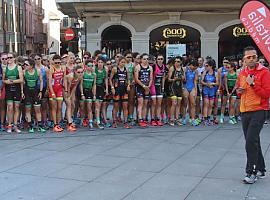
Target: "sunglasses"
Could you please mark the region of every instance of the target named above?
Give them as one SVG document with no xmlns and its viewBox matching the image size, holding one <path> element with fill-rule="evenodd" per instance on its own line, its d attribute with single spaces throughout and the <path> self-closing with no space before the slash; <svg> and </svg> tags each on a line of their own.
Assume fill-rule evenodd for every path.
<svg viewBox="0 0 270 200">
<path fill-rule="evenodd" d="M 82 57 L 85 59 L 89 59 L 89 57 L 87 56 Z"/>
<path fill-rule="evenodd" d="M 181 61 L 175 61 L 175 63 L 181 63 Z"/>
<path fill-rule="evenodd" d="M 149 58 L 143 58 L 143 60 L 149 60 Z"/>
<path fill-rule="evenodd" d="M 7 59 L 13 59 L 15 57 L 7 57 Z"/>
<path fill-rule="evenodd" d="M 23 66 L 31 66 L 27 63 L 24 63 Z"/>
<path fill-rule="evenodd" d="M 112 65 L 112 63 L 106 63 L 106 65 Z"/>
<path fill-rule="evenodd" d="M 88 67 L 93 67 L 93 64 L 87 64 Z"/>
<path fill-rule="evenodd" d="M 248 59 L 252 59 L 250 58 L 255 59 L 257 58 L 257 55 L 248 55 L 244 56 L 244 58 Z"/>
<path fill-rule="evenodd" d="M 1 60 L 7 60 L 9 58 L 1 58 Z"/>
<path fill-rule="evenodd" d="M 41 60 L 41 58 L 35 58 L 35 60 Z"/>
<path fill-rule="evenodd" d="M 84 72 L 82 71 L 77 71 L 78 74 L 82 74 Z"/>
<path fill-rule="evenodd" d="M 48 61 L 48 59 L 44 59 L 41 61 Z"/>
<path fill-rule="evenodd" d="M 61 64 L 61 62 L 53 62 L 57 65 L 58 64 Z"/>
<path fill-rule="evenodd" d="M 133 58 L 131 56 L 127 56 L 129 57 L 125 57 L 128 58 Z"/>
<path fill-rule="evenodd" d="M 159 58 L 156 60 L 165 60 L 163 58 Z"/>
</svg>

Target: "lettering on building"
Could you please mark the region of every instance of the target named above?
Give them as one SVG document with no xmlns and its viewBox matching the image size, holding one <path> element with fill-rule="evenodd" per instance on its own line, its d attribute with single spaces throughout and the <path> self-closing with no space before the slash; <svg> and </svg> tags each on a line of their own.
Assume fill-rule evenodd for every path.
<svg viewBox="0 0 270 200">
<path fill-rule="evenodd" d="M 167 28 L 166 27 L 163 31 L 163 37 L 167 39 L 170 38 L 178 38 L 182 39 L 186 37 L 186 30 L 183 28 L 177 28 L 179 29 L 175 28 L 173 29 Z"/>
<path fill-rule="evenodd" d="M 249 34 L 247 29 L 243 27 L 241 27 L 237 26 L 233 28 L 233 36 L 235 37 L 248 36 Z"/>
</svg>

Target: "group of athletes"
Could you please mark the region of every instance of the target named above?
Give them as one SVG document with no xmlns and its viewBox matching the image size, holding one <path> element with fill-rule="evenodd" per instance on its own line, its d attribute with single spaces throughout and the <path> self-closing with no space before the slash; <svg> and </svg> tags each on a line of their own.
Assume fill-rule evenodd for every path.
<svg viewBox="0 0 270 200">
<path fill-rule="evenodd" d="M 214 59 L 209 56 L 205 59 L 201 57 L 197 59 L 188 56 L 170 58 L 165 65 L 163 55 L 152 56 L 137 53 L 127 52 L 123 55 L 119 53 L 112 59 L 108 59 L 102 52 L 96 51 L 93 57 L 89 52 L 85 52 L 82 59 L 78 58 L 71 51 L 67 54 L 46 56 L 47 55 L 34 54 L 28 57 L 16 56 L 12 53 L 1 53 L 0 80 L 0 127 L 2 131 L 21 133 L 21 127 L 27 128 L 30 133 L 37 131 L 42 133 L 50 128 L 57 133 L 61 133 L 66 129 L 71 132 L 76 131 L 79 126 L 88 127 L 92 131 L 95 127 L 101 129 L 108 127 L 118 128 L 123 122 L 123 127 L 128 129 L 136 125 L 141 127 L 170 125 L 171 126 L 181 126 L 190 123 L 193 127 L 200 124 L 209 125 L 224 123 L 224 117 L 228 101 L 229 123 L 236 124 L 240 119 L 238 98 L 236 92 L 237 75 L 242 68 L 242 61 L 231 61 L 224 58 L 222 67 L 218 68 Z M 108 119 L 108 107 L 113 101 L 112 120 Z M 217 116 L 220 109 L 220 116 L 218 120 Z"/>
</svg>

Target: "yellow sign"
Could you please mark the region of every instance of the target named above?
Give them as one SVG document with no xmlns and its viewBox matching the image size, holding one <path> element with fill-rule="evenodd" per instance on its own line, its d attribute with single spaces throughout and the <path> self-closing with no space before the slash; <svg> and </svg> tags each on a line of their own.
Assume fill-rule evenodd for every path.
<svg viewBox="0 0 270 200">
<path fill-rule="evenodd" d="M 175 37 L 173 38 L 177 37 L 182 39 L 186 37 L 186 30 L 183 28 L 175 29 L 165 28 L 163 31 L 163 37 L 166 38 L 171 38 Z"/>
<path fill-rule="evenodd" d="M 236 37 L 245 36 L 249 35 L 249 34 L 246 28 L 242 27 L 235 27 L 233 30 L 233 35 Z"/>
</svg>

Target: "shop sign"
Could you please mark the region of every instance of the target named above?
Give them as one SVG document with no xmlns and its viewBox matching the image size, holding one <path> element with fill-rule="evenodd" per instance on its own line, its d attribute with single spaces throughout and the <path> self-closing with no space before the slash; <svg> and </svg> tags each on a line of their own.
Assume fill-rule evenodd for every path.
<svg viewBox="0 0 270 200">
<path fill-rule="evenodd" d="M 235 37 L 248 36 L 249 34 L 246 28 L 237 26 L 233 28 L 233 36 Z"/>
<path fill-rule="evenodd" d="M 171 58 L 172 58 L 179 56 L 183 56 L 181 55 L 186 54 L 186 44 L 168 44 L 166 47 L 166 58 L 167 60 Z"/>
<path fill-rule="evenodd" d="M 270 12 L 266 4 L 263 3 L 259 1 L 255 1 L 251 0 L 252 1 L 248 1 L 243 5 L 240 16 L 240 19 L 242 23 L 248 31 L 250 35 L 258 47 L 264 55 L 266 59 L 270 62 Z"/>
<path fill-rule="evenodd" d="M 165 28 L 163 31 L 163 37 L 167 39 L 170 38 L 178 38 L 182 39 L 186 37 L 186 29 L 182 28 Z"/>
</svg>

